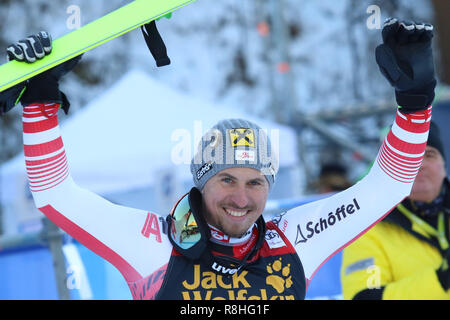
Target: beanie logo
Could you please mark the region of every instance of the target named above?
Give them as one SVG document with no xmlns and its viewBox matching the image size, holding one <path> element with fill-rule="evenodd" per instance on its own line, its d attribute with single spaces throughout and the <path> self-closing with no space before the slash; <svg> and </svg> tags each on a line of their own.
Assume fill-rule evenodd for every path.
<svg viewBox="0 0 450 320">
<path fill-rule="evenodd" d="M 197 180 L 200 180 L 205 174 L 211 170 L 213 166 L 212 163 L 205 163 L 197 172 Z"/>
<path fill-rule="evenodd" d="M 255 135 L 253 129 L 243 128 L 237 128 L 233 129 L 229 129 L 228 131 L 230 138 L 232 147 L 241 147 L 239 146 L 248 147 L 255 147 Z"/>
<path fill-rule="evenodd" d="M 236 150 L 235 155 L 235 160 L 240 161 L 248 161 L 253 162 L 256 160 L 255 153 L 253 150 Z"/>
</svg>

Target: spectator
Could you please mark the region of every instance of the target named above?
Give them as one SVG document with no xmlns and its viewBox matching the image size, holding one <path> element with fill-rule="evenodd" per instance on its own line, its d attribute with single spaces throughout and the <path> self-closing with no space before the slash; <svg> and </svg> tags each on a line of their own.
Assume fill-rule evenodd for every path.
<svg viewBox="0 0 450 320">
<path fill-rule="evenodd" d="M 384 299 L 450 299 L 450 273 L 448 269 L 449 253 L 449 224 L 450 202 L 449 181 L 446 174 L 445 165 L 445 154 L 438 127 L 432 122 L 423 162 L 415 181 L 409 197 L 401 203 L 381 222 L 344 250 L 341 274 L 344 299 Z"/>
</svg>

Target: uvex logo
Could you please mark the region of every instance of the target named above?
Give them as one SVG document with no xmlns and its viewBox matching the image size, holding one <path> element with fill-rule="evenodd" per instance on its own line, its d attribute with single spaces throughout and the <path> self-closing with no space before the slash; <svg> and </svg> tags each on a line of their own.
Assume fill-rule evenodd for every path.
<svg viewBox="0 0 450 320">
<path fill-rule="evenodd" d="M 239 268 L 227 268 L 214 262 L 212 266 L 212 269 L 223 274 L 229 274 L 231 275 L 239 271 Z"/>
</svg>

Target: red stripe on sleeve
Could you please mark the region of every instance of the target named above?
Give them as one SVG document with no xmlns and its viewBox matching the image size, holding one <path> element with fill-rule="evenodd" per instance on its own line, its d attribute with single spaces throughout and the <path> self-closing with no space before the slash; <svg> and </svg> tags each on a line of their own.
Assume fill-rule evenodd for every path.
<svg viewBox="0 0 450 320">
<path fill-rule="evenodd" d="M 24 153 L 26 157 L 32 157 L 41 156 L 55 152 L 59 150 L 63 147 L 63 142 L 61 138 L 62 137 L 60 137 L 56 139 L 45 143 L 34 145 L 24 145 Z"/>
<path fill-rule="evenodd" d="M 58 124 L 58 120 L 57 117 L 53 117 L 48 119 L 40 121 L 34 122 L 23 122 L 23 132 L 26 133 L 33 133 L 42 132 L 51 129 L 55 128 Z"/>
<path fill-rule="evenodd" d="M 399 182 L 406 183 L 410 183 L 414 181 L 414 177 L 413 179 L 409 178 L 401 177 L 398 175 L 392 172 L 386 164 L 379 158 L 378 157 L 377 162 L 378 164 L 381 169 L 387 175 L 391 178 Z"/>
<path fill-rule="evenodd" d="M 427 131 L 428 131 L 428 126 L 425 126 L 423 123 L 419 124 L 415 123 L 411 123 L 411 121 L 403 118 L 399 116 L 396 118 L 396 122 L 399 127 L 404 130 L 414 133 L 423 133 Z"/>
<path fill-rule="evenodd" d="M 383 164 L 384 168 L 390 172 L 390 173 L 395 175 L 406 180 L 412 179 L 414 180 L 417 173 L 418 169 L 413 172 L 407 172 L 405 171 L 401 168 L 399 169 L 394 166 L 390 163 L 385 161 L 383 158 L 384 157 L 381 157 L 378 159 L 379 163 Z"/>
<path fill-rule="evenodd" d="M 63 149 L 61 152 L 56 155 L 46 159 L 38 160 L 26 160 L 25 162 L 28 169 L 32 170 L 33 169 L 28 167 L 30 166 L 36 166 L 45 165 L 61 157 L 65 157 L 65 152 Z"/>
<path fill-rule="evenodd" d="M 389 148 L 386 144 L 384 144 L 382 150 L 383 148 L 383 152 L 385 152 L 392 156 L 393 158 L 398 159 L 398 161 L 400 164 L 402 159 L 406 164 L 414 164 L 421 163 L 423 157 L 422 155 L 414 157 L 405 156 L 397 153 L 393 150 Z"/>
<path fill-rule="evenodd" d="M 66 169 L 61 176 L 59 176 L 46 184 L 40 185 L 35 186 L 30 183 L 30 188 L 31 192 L 38 192 L 43 191 L 54 188 L 55 187 L 64 181 L 69 175 L 68 167 L 66 167 Z M 57 181 L 58 181 L 56 184 L 54 183 Z"/>
<path fill-rule="evenodd" d="M 25 106 L 23 110 L 23 117 L 26 118 L 34 118 L 43 116 L 47 118 L 51 118 L 56 116 L 59 109 L 59 104 L 51 103 L 46 103 L 44 104 L 38 103 L 34 104 L 33 104 Z"/>
<path fill-rule="evenodd" d="M 389 149 L 386 144 L 383 144 L 382 149 L 381 147 L 381 152 L 387 156 L 392 162 L 396 163 L 401 166 L 406 167 L 414 168 L 420 166 L 422 161 L 422 157 L 418 157 L 414 158 L 402 156 Z"/>
<path fill-rule="evenodd" d="M 387 140 L 392 147 L 402 152 L 414 155 L 423 153 L 426 147 L 427 143 L 428 142 L 426 142 L 419 144 L 408 143 L 398 138 L 390 131 L 387 136 Z"/>
<path fill-rule="evenodd" d="M 429 121 L 428 121 L 431 117 L 432 111 L 432 107 L 429 107 L 426 111 L 409 114 L 404 114 L 397 110 L 397 116 L 395 121 L 399 127 L 407 131 L 414 133 L 423 133 L 427 131 L 429 127 Z M 413 122 L 417 120 L 419 122 Z"/>
<path fill-rule="evenodd" d="M 381 152 L 380 155 L 381 160 L 386 163 L 388 163 L 390 167 L 399 171 L 399 172 L 403 172 L 406 174 L 413 174 L 415 175 L 420 167 L 420 164 L 414 167 L 408 167 L 400 165 L 391 158 L 390 157 L 387 153 L 383 152 Z"/>
<path fill-rule="evenodd" d="M 41 179 L 47 177 L 56 175 L 61 169 L 67 167 L 67 159 L 62 159 L 64 160 L 60 163 L 55 164 L 50 167 L 40 171 L 32 172 L 28 171 L 28 175 L 30 182 L 33 182 Z"/>
<path fill-rule="evenodd" d="M 67 162 L 67 158 L 64 153 L 62 157 L 61 157 L 57 160 L 53 162 L 48 162 L 50 163 L 41 166 L 30 168 L 32 167 L 26 167 L 28 174 L 34 175 L 46 172 L 60 165 L 61 163 L 66 162 Z"/>
</svg>

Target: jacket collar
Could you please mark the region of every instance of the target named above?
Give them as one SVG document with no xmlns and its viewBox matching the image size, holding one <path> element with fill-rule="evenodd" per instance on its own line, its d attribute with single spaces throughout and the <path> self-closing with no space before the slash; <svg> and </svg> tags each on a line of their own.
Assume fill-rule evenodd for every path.
<svg viewBox="0 0 450 320">
<path fill-rule="evenodd" d="M 396 208 L 382 221 L 395 224 L 401 227 L 411 234 L 417 238 L 426 242 L 432 245 L 441 250 L 438 241 L 433 237 L 429 238 L 414 230 L 412 221 L 409 219 Z M 449 230 L 448 229 L 450 210 L 450 181 L 446 177 L 443 182 L 445 186 L 447 191 L 444 197 L 444 202 L 443 207 L 446 212 L 446 224 L 447 228 L 446 232 L 448 237 Z M 415 210 L 413 207 L 409 198 L 405 198 L 401 203 L 409 210 L 414 214 L 416 214 Z M 437 222 L 436 216 L 430 219 L 424 219 L 423 217 L 419 216 L 422 220 L 423 219 L 432 226 L 436 228 Z"/>
</svg>

